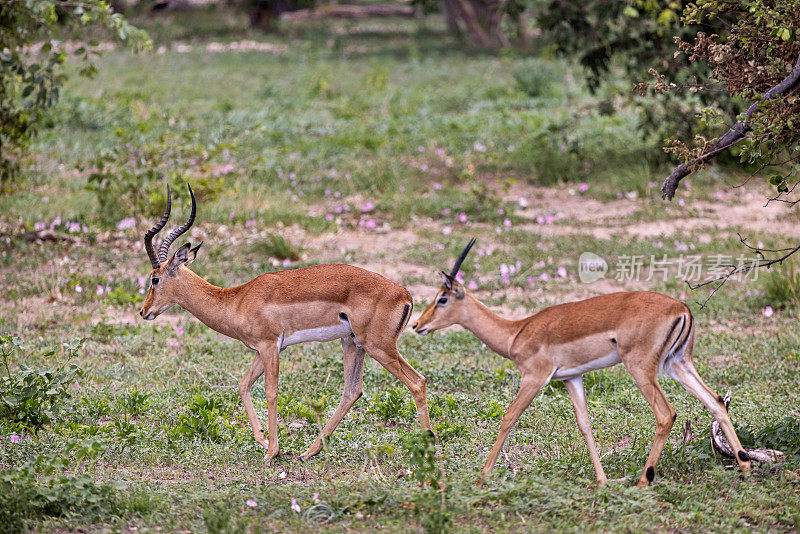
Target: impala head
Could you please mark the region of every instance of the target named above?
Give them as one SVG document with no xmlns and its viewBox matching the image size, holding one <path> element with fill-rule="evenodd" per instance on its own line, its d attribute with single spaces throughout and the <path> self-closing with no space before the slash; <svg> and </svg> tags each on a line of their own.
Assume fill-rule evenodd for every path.
<svg viewBox="0 0 800 534">
<path fill-rule="evenodd" d="M 423 335 L 459 323 L 462 318 L 463 305 L 467 290 L 455 279 L 463 261 L 476 241 L 474 237 L 462 251 L 450 273 L 441 272 L 442 284 L 433 301 L 424 311 L 418 320 L 411 326 L 417 334 Z"/>
<path fill-rule="evenodd" d="M 196 201 L 191 187 L 188 185 L 192 203 L 191 215 L 185 223 L 170 233 L 162 242 L 156 254 L 153 246 L 152 239 L 165 225 L 169 219 L 171 210 L 171 192 L 167 185 L 167 206 L 165 212 L 160 221 L 145 234 L 144 240 L 145 248 L 153 268 L 149 276 L 149 289 L 147 295 L 140 311 L 140 316 L 146 320 L 152 320 L 164 311 L 176 303 L 180 292 L 180 267 L 189 264 L 194 260 L 202 242 L 193 248 L 187 243 L 178 248 L 172 256 L 168 258 L 169 249 L 172 243 L 180 236 L 189 230 L 194 221 L 196 213 Z"/>
</svg>

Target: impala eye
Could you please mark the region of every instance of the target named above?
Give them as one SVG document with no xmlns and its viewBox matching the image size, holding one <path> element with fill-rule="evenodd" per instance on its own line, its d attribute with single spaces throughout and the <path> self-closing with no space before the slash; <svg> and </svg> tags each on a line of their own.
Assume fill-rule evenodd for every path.
<svg viewBox="0 0 800 534">
<path fill-rule="evenodd" d="M 448 298 L 446 297 L 442 297 L 438 299 L 437 304 L 439 305 L 443 305 L 447 303 L 448 302 Z"/>
<path fill-rule="evenodd" d="M 157 285 L 159 281 L 159 278 L 157 277 L 153 277 L 151 281 L 153 285 Z"/>
</svg>

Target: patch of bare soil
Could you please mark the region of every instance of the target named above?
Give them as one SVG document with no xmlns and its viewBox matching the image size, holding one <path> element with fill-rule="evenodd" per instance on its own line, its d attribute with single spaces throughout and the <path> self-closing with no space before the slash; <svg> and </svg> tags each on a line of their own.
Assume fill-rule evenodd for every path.
<svg viewBox="0 0 800 534">
<path fill-rule="evenodd" d="M 581 224 L 577 226 L 570 224 L 522 224 L 522 228 L 536 234 L 551 236 L 558 236 L 577 233 L 587 233 L 599 239 L 610 239 L 616 236 L 627 235 L 648 238 L 694 232 L 701 230 L 728 230 L 745 234 L 777 234 L 788 237 L 800 238 L 800 224 L 781 224 L 789 209 L 783 204 L 774 202 L 765 207 L 769 192 L 760 187 L 755 190 L 736 190 L 738 194 L 721 195 L 717 202 L 689 199 L 685 205 L 703 214 L 699 216 L 677 216 L 671 219 L 642 222 L 630 222 L 626 220 L 631 213 L 659 200 L 628 198 L 605 202 L 578 194 L 574 189 L 546 188 L 517 183 L 502 195 L 505 200 L 520 203 L 521 207 L 516 211 L 517 215 L 534 221 L 547 213 L 557 221 L 573 221 Z"/>
</svg>

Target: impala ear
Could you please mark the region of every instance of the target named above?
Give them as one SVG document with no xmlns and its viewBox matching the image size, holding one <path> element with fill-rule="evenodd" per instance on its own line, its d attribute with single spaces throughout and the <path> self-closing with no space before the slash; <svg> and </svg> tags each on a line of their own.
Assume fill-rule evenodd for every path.
<svg viewBox="0 0 800 534">
<path fill-rule="evenodd" d="M 440 273 L 442 277 L 442 286 L 449 290 L 453 288 L 452 287 L 454 281 L 450 276 L 449 274 L 444 272 L 445 271 L 441 271 Z"/>
<path fill-rule="evenodd" d="M 455 298 L 459 300 L 465 297 L 466 292 L 462 284 L 457 281 L 453 281 L 452 286 L 451 292 L 455 297 Z"/>
<path fill-rule="evenodd" d="M 174 276 L 177 272 L 178 266 L 190 264 L 195 258 L 198 250 L 203 243 L 192 249 L 190 243 L 187 243 L 178 248 L 170 259 L 167 264 L 167 269 L 170 274 Z"/>
</svg>

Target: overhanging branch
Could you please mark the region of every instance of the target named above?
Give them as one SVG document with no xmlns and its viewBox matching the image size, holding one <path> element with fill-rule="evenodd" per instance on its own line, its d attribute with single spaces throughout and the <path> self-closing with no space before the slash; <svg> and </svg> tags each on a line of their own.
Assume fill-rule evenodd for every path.
<svg viewBox="0 0 800 534">
<path fill-rule="evenodd" d="M 745 112 L 746 119 L 737 123 L 714 143 L 705 153 L 689 162 L 678 165 L 664 181 L 661 188 L 662 198 L 672 200 L 680 181 L 694 171 L 701 165 L 714 158 L 746 137 L 751 128 L 750 119 L 764 101 L 789 93 L 800 84 L 800 55 L 789 75 L 779 83 L 763 94 L 761 100 L 753 103 Z"/>
</svg>

